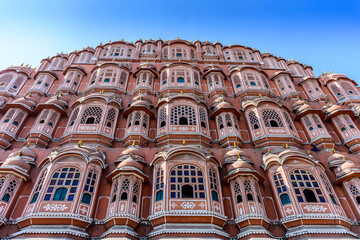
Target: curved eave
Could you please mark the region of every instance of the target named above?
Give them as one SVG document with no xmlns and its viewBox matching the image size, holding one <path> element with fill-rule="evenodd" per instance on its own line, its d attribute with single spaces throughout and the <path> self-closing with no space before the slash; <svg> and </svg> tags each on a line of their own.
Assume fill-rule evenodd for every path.
<svg viewBox="0 0 360 240">
<path fill-rule="evenodd" d="M 351 120 L 355 120 L 356 118 L 356 117 L 353 111 L 349 109 L 337 109 L 335 110 L 334 110 L 327 114 L 324 120 L 324 121 L 331 120 L 332 118 L 342 114 L 346 114 L 350 116 L 353 119 Z"/>
<path fill-rule="evenodd" d="M 24 77 L 27 77 L 27 79 L 31 78 L 31 73 L 25 72 L 27 71 L 22 70 L 22 68 L 18 69 L 14 67 L 10 67 L 8 68 L 1 71 L 0 70 L 0 74 L 2 74 L 8 72 L 14 72 L 18 74 L 22 74 L 26 76 Z M 25 68 L 31 71 L 32 73 L 32 69 Z"/>
<path fill-rule="evenodd" d="M 40 103 L 42 104 L 38 104 L 34 111 L 34 113 L 38 114 L 44 109 L 52 109 L 60 113 L 62 115 L 60 116 L 66 117 L 67 115 L 66 111 L 60 106 L 56 104 L 50 103 Z"/>
<path fill-rule="evenodd" d="M 302 86 L 304 84 L 309 81 L 315 81 L 319 84 L 321 85 L 321 83 L 318 78 L 310 77 L 304 77 L 299 81 L 298 86 Z"/>
<path fill-rule="evenodd" d="M 323 121 L 325 119 L 325 115 L 323 113 L 320 109 L 314 109 L 310 108 L 312 109 L 305 109 L 305 110 L 300 112 L 296 112 L 296 115 L 295 120 L 299 120 L 304 116 L 308 114 L 314 114 L 318 115 Z"/>
<path fill-rule="evenodd" d="M 100 95 L 88 95 L 84 97 L 82 97 L 75 101 L 70 107 L 73 108 L 80 104 L 97 100 L 99 100 L 103 102 L 108 105 L 113 104 L 117 105 L 121 111 L 122 108 L 121 103 L 121 101 L 117 99 L 114 100 L 108 96 L 99 94 Z"/>
<path fill-rule="evenodd" d="M 224 108 L 220 108 L 214 111 L 210 114 L 210 118 L 214 118 L 220 114 L 224 112 L 229 112 L 233 113 L 238 119 L 240 117 L 240 113 L 233 107 L 222 107 Z"/>
<path fill-rule="evenodd" d="M 293 78 L 290 72 L 286 71 L 279 71 L 275 73 L 269 80 L 273 80 L 278 77 L 280 76 L 284 76 L 285 75 L 289 77 L 290 77 L 291 81 L 293 81 Z"/>
<path fill-rule="evenodd" d="M 33 111 L 33 107 L 31 106 L 25 105 L 27 104 L 17 103 L 7 103 L 1 110 L 1 111 L 4 115 L 6 111 L 11 108 L 18 108 L 23 110 L 29 114 L 31 114 Z"/>
<path fill-rule="evenodd" d="M 252 106 L 257 107 L 264 103 L 271 103 L 276 105 L 280 107 L 284 106 L 281 103 L 274 99 L 270 98 L 258 98 L 256 99 L 247 101 L 243 101 L 242 103 L 242 107 L 245 111 L 245 109 Z"/>
<path fill-rule="evenodd" d="M 94 67 L 90 72 L 92 73 L 96 71 L 96 70 L 100 68 L 104 68 L 108 66 L 112 66 L 117 68 L 126 70 L 129 74 L 131 69 L 129 66 L 128 66 L 124 64 L 119 64 L 115 62 L 107 62 L 103 63 Z"/>
<path fill-rule="evenodd" d="M 161 46 L 164 47 L 168 45 L 171 46 L 169 45 L 176 44 L 183 44 L 188 46 L 195 47 L 194 43 L 192 43 L 186 40 L 178 39 L 172 39 L 174 40 L 169 40 L 165 42 L 163 42 L 165 43 Z"/>
<path fill-rule="evenodd" d="M 151 116 L 150 117 L 150 118 L 154 118 L 155 116 L 154 112 L 149 108 L 146 106 L 131 106 L 123 113 L 124 117 L 126 117 L 131 113 L 134 111 L 141 110 L 139 111 L 144 111 Z"/>
<path fill-rule="evenodd" d="M 167 64 L 166 64 L 160 67 L 159 72 L 161 72 L 165 69 L 167 68 L 171 68 L 177 66 L 186 66 L 192 69 L 194 69 L 198 71 L 200 73 L 201 73 L 200 69 L 196 66 L 186 62 L 175 62 Z"/>
<path fill-rule="evenodd" d="M 19 177 L 25 181 L 30 181 L 30 177 L 27 172 L 27 171 L 20 169 L 16 167 L 0 167 L 0 173 L 11 173 Z"/>
<path fill-rule="evenodd" d="M 82 67 L 78 66 L 69 66 L 64 70 L 63 74 L 65 75 L 69 72 L 67 71 L 74 70 L 80 72 L 82 74 L 84 75 L 82 76 L 86 76 L 87 74 L 86 72 Z"/>
<path fill-rule="evenodd" d="M 336 184 L 346 181 L 352 178 L 359 178 L 360 176 L 360 171 L 352 171 L 348 173 L 336 178 L 335 183 Z"/>
<path fill-rule="evenodd" d="M 106 176 L 107 182 L 111 183 L 114 177 L 118 176 L 119 175 L 134 175 L 141 179 L 144 182 L 148 182 L 149 180 L 147 175 L 143 173 L 140 169 L 135 168 L 131 169 L 118 169 L 118 168 L 116 169 L 108 175 Z"/>
<path fill-rule="evenodd" d="M 122 45 L 131 46 L 135 48 L 136 46 L 135 44 L 124 41 L 113 41 L 115 42 L 110 42 L 103 45 L 101 46 L 103 47 L 113 45 Z"/>
<path fill-rule="evenodd" d="M 86 149 L 82 149 L 81 147 L 76 146 L 73 147 L 61 150 L 55 155 L 51 154 L 40 162 L 38 168 L 40 168 L 47 164 L 49 162 L 54 162 L 67 156 L 68 155 L 72 156 L 76 155 L 82 160 L 88 164 L 92 162 L 97 162 L 102 169 L 105 169 L 107 166 L 105 162 L 105 157 L 104 155 L 102 159 L 100 156 L 92 156 L 91 152 L 90 151 Z"/>
<path fill-rule="evenodd" d="M 225 78 L 223 79 L 227 79 L 227 75 L 224 73 L 222 69 L 216 68 L 212 68 L 208 70 L 204 73 L 203 78 L 205 78 L 212 73 L 219 73 Z"/>
<path fill-rule="evenodd" d="M 262 70 L 256 67 L 249 65 L 241 65 L 237 66 L 231 69 L 228 74 L 230 76 L 234 73 L 232 72 L 237 72 L 235 71 L 241 72 L 247 69 L 250 69 L 258 72 L 264 74 L 268 79 L 268 74 L 267 74 Z"/>
<path fill-rule="evenodd" d="M 43 70 L 44 71 L 39 71 L 34 75 L 34 79 L 35 79 L 41 74 L 50 75 L 50 77 L 55 78 L 53 79 L 58 80 L 58 78 L 56 74 L 57 73 L 55 73 L 51 71 Z"/>
<path fill-rule="evenodd" d="M 158 76 L 156 72 L 156 68 L 155 70 L 151 68 L 149 68 L 143 67 L 145 68 L 140 68 L 136 70 L 133 74 L 134 77 L 138 77 L 136 76 L 142 71 L 146 71 L 150 72 L 153 76 L 154 78 L 158 78 Z"/>
<path fill-rule="evenodd" d="M 177 155 L 186 153 L 188 154 L 190 153 L 197 156 L 205 161 L 209 161 L 212 159 L 219 166 L 217 167 L 222 167 L 222 165 L 220 161 L 210 152 L 205 151 L 201 149 L 189 146 L 177 146 L 179 147 L 175 147 L 171 148 L 165 152 L 161 152 L 155 156 L 153 160 L 150 164 L 150 166 L 153 166 L 158 160 L 162 160 L 166 161 Z"/>
<path fill-rule="evenodd" d="M 231 180 L 239 176 L 249 176 L 249 175 L 254 177 L 257 181 L 262 182 L 266 179 L 259 173 L 255 170 L 247 169 L 236 169 L 227 174 L 224 178 L 224 182 L 225 182 L 229 183 L 230 181 Z"/>
<path fill-rule="evenodd" d="M 158 108 L 161 104 L 165 103 L 169 103 L 173 101 L 174 99 L 183 98 L 187 98 L 193 101 L 198 104 L 203 104 L 206 108 L 207 110 L 207 107 L 205 103 L 198 100 L 191 96 L 187 95 L 180 95 L 179 93 L 179 95 L 168 97 L 170 98 L 163 98 L 159 101 L 155 107 Z"/>
</svg>

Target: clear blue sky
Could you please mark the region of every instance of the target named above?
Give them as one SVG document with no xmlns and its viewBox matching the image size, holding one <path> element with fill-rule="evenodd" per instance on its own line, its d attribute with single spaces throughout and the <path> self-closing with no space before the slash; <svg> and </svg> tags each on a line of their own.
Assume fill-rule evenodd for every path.
<svg viewBox="0 0 360 240">
<path fill-rule="evenodd" d="M 102 42 L 114 41 L 123 38 L 130 42 L 140 38 L 145 39 L 173 39 L 177 37 L 188 40 L 218 41 L 225 45 L 235 43 L 245 45 L 289 59 L 294 59 L 312 66 L 317 75 L 324 71 L 332 71 L 345 74 L 356 81 L 360 81 L 360 0 L 334 0 L 270 1 L 266 0 L 202 1 L 191 0 L 173 1 L 97 1 L 89 0 L 85 1 L 69 0 L 48 1 L 36 0 L 30 1 L 0 0 L 0 69 L 23 63 L 38 67 L 42 58 L 61 52 L 68 52 L 88 46 L 95 46 Z"/>
</svg>

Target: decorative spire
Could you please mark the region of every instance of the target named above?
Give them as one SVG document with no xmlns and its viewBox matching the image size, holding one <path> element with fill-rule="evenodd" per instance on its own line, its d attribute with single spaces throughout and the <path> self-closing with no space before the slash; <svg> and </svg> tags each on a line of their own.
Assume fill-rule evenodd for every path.
<svg viewBox="0 0 360 240">
<path fill-rule="evenodd" d="M 183 140 L 183 145 L 186 146 L 186 140 Z"/>
<path fill-rule="evenodd" d="M 83 139 L 79 140 L 78 145 L 77 143 L 78 147 L 81 147 L 83 144 L 83 140 L 81 140 Z"/>
<path fill-rule="evenodd" d="M 336 151 L 333 147 L 332 149 L 332 150 L 335 155 Z"/>
<path fill-rule="evenodd" d="M 135 147 L 135 139 L 132 144 L 133 147 Z"/>
<path fill-rule="evenodd" d="M 22 156 L 22 150 L 21 148 L 18 154 L 18 156 Z"/>
<path fill-rule="evenodd" d="M 30 142 L 27 142 L 26 147 L 29 147 L 30 146 Z"/>
</svg>

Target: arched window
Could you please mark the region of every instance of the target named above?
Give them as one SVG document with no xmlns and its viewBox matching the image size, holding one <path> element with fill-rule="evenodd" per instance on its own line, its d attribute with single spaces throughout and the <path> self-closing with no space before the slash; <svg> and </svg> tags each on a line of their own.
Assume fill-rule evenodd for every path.
<svg viewBox="0 0 360 240">
<path fill-rule="evenodd" d="M 274 176 L 273 177 L 276 188 L 276 191 L 279 196 L 280 194 L 280 200 L 282 205 L 285 205 L 291 203 L 290 197 L 289 196 L 287 192 L 288 192 L 288 190 L 286 186 L 282 176 L 279 172 L 275 172 Z"/>
<path fill-rule="evenodd" d="M 181 190 L 181 197 L 184 198 L 194 198 L 194 191 L 193 186 L 189 185 L 182 185 Z"/>
<path fill-rule="evenodd" d="M 342 97 L 343 95 L 341 91 L 338 87 L 337 85 L 333 84 L 332 84 L 330 88 L 331 88 L 332 91 L 335 95 L 337 97 Z M 341 99 L 343 98 L 339 98 Z"/>
<path fill-rule="evenodd" d="M 243 182 L 246 196 L 248 201 L 254 201 L 253 192 L 252 187 L 250 181 L 245 181 Z"/>
<path fill-rule="evenodd" d="M 259 119 L 256 115 L 257 114 L 253 111 L 250 111 L 248 115 L 249 117 L 250 125 L 253 130 L 259 129 L 260 128 L 260 124 Z"/>
<path fill-rule="evenodd" d="M 199 111 L 201 126 L 201 127 L 206 128 L 207 128 L 206 119 L 207 119 L 205 110 L 202 108 L 200 108 Z"/>
<path fill-rule="evenodd" d="M 11 180 L 2 198 L 2 201 L 6 202 L 10 202 L 9 201 L 11 197 L 14 193 L 17 187 L 17 185 L 18 185 L 16 180 Z"/>
<path fill-rule="evenodd" d="M 219 115 L 218 114 L 217 119 L 218 126 L 220 130 L 224 128 L 223 119 L 221 115 Z"/>
<path fill-rule="evenodd" d="M 232 122 L 231 118 L 229 114 L 226 114 L 225 116 L 226 126 L 228 127 L 232 127 Z"/>
<path fill-rule="evenodd" d="M 313 191 L 309 189 L 304 189 L 303 191 L 304 197 L 305 195 L 306 202 L 317 202 L 317 199 Z"/>
<path fill-rule="evenodd" d="M 195 111 L 192 107 L 188 106 L 176 106 L 171 109 L 170 120 L 171 125 L 196 125 L 196 118 Z"/>
<path fill-rule="evenodd" d="M 290 175 L 291 183 L 293 187 L 296 196 L 298 200 L 298 202 L 326 202 L 325 198 L 321 189 L 320 188 L 319 183 L 315 178 L 313 174 L 308 171 L 304 170 L 295 170 L 290 173 Z"/>
<path fill-rule="evenodd" d="M 43 186 L 44 180 L 47 173 L 47 169 L 46 169 L 44 170 L 43 170 L 41 174 L 37 184 L 34 190 L 33 196 L 31 201 L 30 204 L 35 203 L 37 200 L 40 192 Z"/>
<path fill-rule="evenodd" d="M 203 173 L 201 169 L 195 166 L 185 164 L 187 165 L 179 165 L 173 168 L 170 172 L 170 198 L 182 198 L 190 196 L 190 186 L 193 190 L 193 198 L 205 198 L 205 185 L 204 180 Z"/>
<path fill-rule="evenodd" d="M 101 119 L 102 111 L 103 110 L 99 107 L 91 106 L 93 107 L 88 107 L 84 112 L 82 117 L 81 120 L 80 124 L 99 124 Z"/>
<path fill-rule="evenodd" d="M 166 109 L 164 108 L 163 107 L 160 111 L 160 127 L 165 127 L 166 125 L 167 116 L 166 113 Z"/>
<path fill-rule="evenodd" d="M 73 201 L 77 190 L 77 186 L 79 185 L 80 176 L 80 172 L 77 168 L 71 167 L 63 167 L 65 168 L 58 169 L 53 175 L 49 183 L 46 193 L 44 197 L 44 201 L 54 200 L 58 200 L 62 199 L 68 201 Z"/>
<path fill-rule="evenodd" d="M 236 90 L 238 90 L 242 86 L 240 78 L 238 74 L 236 74 L 235 76 L 234 74 L 233 81 L 235 89 Z"/>
<path fill-rule="evenodd" d="M 156 201 L 160 201 L 163 200 L 163 196 L 164 180 L 164 172 L 162 168 L 160 166 L 156 173 L 155 193 L 156 197 Z"/>
<path fill-rule="evenodd" d="M 237 203 L 241 203 L 243 201 L 242 197 L 240 184 L 237 182 L 235 182 L 234 185 L 234 192 L 236 197 L 236 201 Z"/>
<path fill-rule="evenodd" d="M 108 112 L 106 119 L 106 123 L 105 126 L 107 127 L 111 127 L 109 128 L 113 127 L 115 120 L 116 114 L 116 110 L 113 108 L 111 108 Z"/>
<path fill-rule="evenodd" d="M 121 192 L 120 196 L 120 200 L 126 200 L 128 199 L 128 195 L 130 184 L 130 183 L 129 179 L 124 179 L 121 186 L 120 192 Z"/>
<path fill-rule="evenodd" d="M 337 202 L 334 196 L 334 194 L 330 183 L 328 179 L 324 173 L 320 173 L 320 176 L 322 180 L 323 184 L 324 184 L 327 191 L 330 196 L 331 199 L 333 203 L 337 205 Z"/>
<path fill-rule="evenodd" d="M 218 192 L 218 187 L 216 173 L 215 169 L 211 167 L 209 170 L 210 186 L 211 193 L 212 199 L 212 200 L 217 201 L 219 201 Z"/>
<path fill-rule="evenodd" d="M 77 118 L 79 112 L 79 108 L 76 108 L 73 112 L 71 117 L 69 121 L 69 125 L 68 125 L 69 127 L 74 125 L 75 122 Z"/>
<path fill-rule="evenodd" d="M 264 121 L 266 127 L 284 127 L 283 123 L 280 116 L 279 115 L 276 111 L 272 110 L 265 110 L 263 111 L 262 112 L 263 121 Z"/>
<path fill-rule="evenodd" d="M 135 181 L 134 185 L 133 186 L 133 195 L 132 202 L 136 204 L 137 202 L 138 197 L 139 193 L 140 186 L 138 181 Z"/>
<path fill-rule="evenodd" d="M 95 169 L 91 169 L 88 173 L 85 183 L 83 191 L 83 196 L 81 202 L 86 204 L 90 204 L 92 196 L 92 193 L 93 195 L 95 190 L 95 186 L 97 175 L 97 173 Z"/>
<path fill-rule="evenodd" d="M 295 131 L 295 127 L 289 115 L 286 111 L 283 111 L 284 116 L 287 123 L 291 131 Z"/>
<path fill-rule="evenodd" d="M 357 95 L 357 91 L 350 83 L 346 82 L 341 82 L 340 84 L 347 94 L 348 93 L 350 95 Z"/>
<path fill-rule="evenodd" d="M 291 201 L 289 195 L 286 193 L 284 193 L 280 195 L 281 204 L 284 205 L 291 203 Z"/>
<path fill-rule="evenodd" d="M 118 179 L 116 179 L 114 184 L 112 192 L 111 203 L 115 202 L 117 198 L 117 194 L 119 182 Z"/>
<path fill-rule="evenodd" d="M 56 201 L 64 201 L 66 197 L 68 189 L 64 187 L 59 187 L 61 188 L 57 188 L 54 195 L 53 200 Z"/>
</svg>

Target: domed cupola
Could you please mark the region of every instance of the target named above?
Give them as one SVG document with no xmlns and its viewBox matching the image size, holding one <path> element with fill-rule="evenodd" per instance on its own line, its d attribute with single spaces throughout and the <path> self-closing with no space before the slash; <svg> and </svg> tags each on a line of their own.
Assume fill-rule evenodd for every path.
<svg viewBox="0 0 360 240">
<path fill-rule="evenodd" d="M 14 152 L 10 154 L 1 166 L 0 168 L 0 172 L 8 171 L 11 169 L 22 177 L 27 180 L 29 179 L 28 171 L 30 170 L 30 165 L 28 164 L 34 164 L 34 159 L 35 161 L 36 156 L 35 152 L 25 146 L 18 152 Z"/>
<path fill-rule="evenodd" d="M 331 169 L 336 168 L 340 166 L 341 165 L 346 162 L 346 160 L 345 156 L 339 153 L 334 150 L 333 149 L 334 153 L 333 154 L 329 156 L 327 162 L 330 170 Z"/>
<path fill-rule="evenodd" d="M 344 158 L 344 162 L 336 168 L 334 172 L 335 172 L 336 178 L 336 182 L 342 182 L 347 180 L 351 178 L 360 177 L 360 169 L 352 160 Z"/>
<path fill-rule="evenodd" d="M 232 163 L 238 160 L 239 159 L 243 160 L 247 162 L 251 163 L 251 160 L 248 154 L 244 151 L 239 148 L 234 148 L 232 149 L 227 151 L 224 157 L 225 164 Z"/>
</svg>

